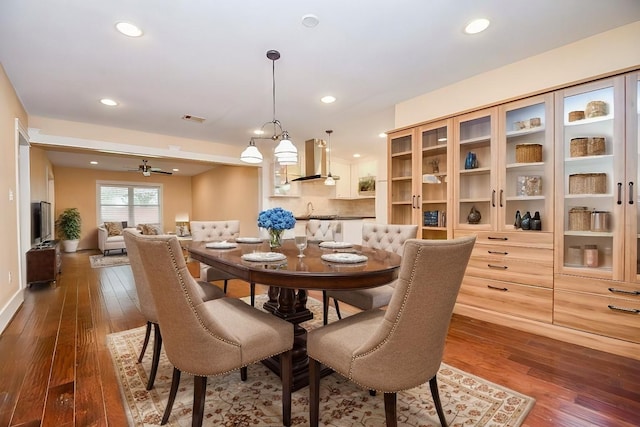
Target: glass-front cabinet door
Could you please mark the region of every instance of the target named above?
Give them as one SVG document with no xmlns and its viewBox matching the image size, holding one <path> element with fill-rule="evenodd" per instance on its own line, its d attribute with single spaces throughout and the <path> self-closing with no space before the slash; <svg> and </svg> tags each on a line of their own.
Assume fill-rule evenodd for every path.
<svg viewBox="0 0 640 427">
<path fill-rule="evenodd" d="M 556 100 L 556 129 L 556 261 L 557 272 L 606 279 L 622 280 L 624 276 L 625 252 L 624 248 L 625 232 L 625 209 L 624 198 L 626 193 L 625 148 L 625 103 L 624 78 L 618 77 L 599 81 L 558 92 Z"/>
<path fill-rule="evenodd" d="M 388 137 L 389 169 L 388 177 L 389 187 L 389 210 L 388 219 L 391 224 L 415 224 L 416 198 L 413 181 L 414 169 L 414 154 L 415 128 L 391 133 Z"/>
<path fill-rule="evenodd" d="M 499 114 L 500 130 L 498 139 L 499 143 L 499 185 L 497 190 L 498 220 L 498 227 L 500 231 L 515 230 L 553 232 L 554 171 L 553 166 L 554 152 L 553 141 L 554 119 L 552 112 L 553 104 L 553 94 L 548 94 L 529 98 L 500 106 Z"/>
<path fill-rule="evenodd" d="M 449 180 L 449 166 L 448 145 L 452 139 L 451 130 L 451 120 L 445 120 L 422 126 L 418 129 L 419 143 L 419 153 L 418 157 L 420 174 L 414 178 L 417 185 L 417 191 L 419 212 L 418 223 L 422 231 L 420 236 L 425 239 L 444 239 L 452 237 L 451 228 L 447 226 L 448 212 L 447 206 L 451 199 Z"/>
<path fill-rule="evenodd" d="M 455 132 L 454 137 L 456 141 L 454 155 L 454 167 L 456 174 L 454 195 L 455 199 L 454 225 L 456 229 L 495 230 L 497 222 L 497 174 L 498 158 L 495 146 L 497 137 L 497 107 L 456 117 L 454 121 Z"/>
<path fill-rule="evenodd" d="M 636 283 L 640 283 L 640 210 L 639 206 L 640 200 L 640 190 L 639 186 L 640 178 L 640 71 L 628 76 L 626 80 L 627 96 L 627 131 L 626 135 L 627 149 L 626 165 L 627 179 L 624 185 L 626 192 L 624 203 L 625 208 L 627 237 L 628 242 L 625 246 L 625 253 L 629 259 L 625 264 L 625 270 L 626 280 Z"/>
</svg>

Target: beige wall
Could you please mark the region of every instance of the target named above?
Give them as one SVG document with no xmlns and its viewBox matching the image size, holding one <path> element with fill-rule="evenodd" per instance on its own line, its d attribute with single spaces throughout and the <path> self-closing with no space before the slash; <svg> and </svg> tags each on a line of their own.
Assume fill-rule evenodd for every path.
<svg viewBox="0 0 640 427">
<path fill-rule="evenodd" d="M 53 181 L 53 167 L 46 155 L 45 151 L 35 147 L 30 147 L 30 183 L 31 201 L 46 201 L 53 202 L 53 200 L 49 200 L 49 186 L 52 179 Z"/>
<path fill-rule="evenodd" d="M 260 190 L 259 169 L 252 167 L 230 166 L 220 166 L 192 178 L 193 214 L 189 220 L 221 220 L 236 219 L 240 220 L 240 234 L 244 236 L 256 236 L 258 232 L 257 221 L 259 210 Z"/>
<path fill-rule="evenodd" d="M 175 232 L 175 221 L 176 215 L 191 214 L 191 177 L 178 176 L 154 175 L 147 178 L 138 173 L 126 172 L 96 171 L 89 169 L 55 167 L 54 171 L 55 181 L 55 217 L 66 208 L 75 207 L 80 211 L 82 219 L 81 239 L 78 249 L 97 249 L 97 214 L 96 181 L 105 181 L 126 183 L 163 184 L 163 205 L 162 209 L 164 230 L 168 232 Z"/>
<path fill-rule="evenodd" d="M 0 157 L 3 161 L 0 170 L 1 195 L 0 200 L 0 212 L 2 212 L 2 221 L 0 221 L 0 234 L 2 241 L 0 245 L 0 329 L 1 331 L 16 307 L 22 300 L 20 292 L 19 275 L 20 266 L 19 261 L 19 231 L 17 213 L 18 199 L 17 164 L 15 119 L 18 118 L 25 130 L 28 126 L 28 117 L 3 68 L 0 63 Z M 9 191 L 14 195 L 13 200 L 9 200 Z M 11 282 L 8 281 L 11 274 Z"/>
<path fill-rule="evenodd" d="M 403 102 L 396 105 L 395 127 L 399 128 L 477 108 L 541 91 L 554 88 L 605 74 L 640 66 L 640 21 L 579 41 L 473 77 Z"/>
</svg>

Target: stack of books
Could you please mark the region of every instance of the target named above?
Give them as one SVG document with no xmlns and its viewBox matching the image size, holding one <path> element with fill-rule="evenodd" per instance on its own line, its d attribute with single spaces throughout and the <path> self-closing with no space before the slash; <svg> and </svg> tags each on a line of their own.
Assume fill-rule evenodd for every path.
<svg viewBox="0 0 640 427">
<path fill-rule="evenodd" d="M 432 211 L 425 211 L 423 221 L 424 226 L 429 227 L 446 227 L 446 211 L 439 211 L 436 210 Z"/>
</svg>

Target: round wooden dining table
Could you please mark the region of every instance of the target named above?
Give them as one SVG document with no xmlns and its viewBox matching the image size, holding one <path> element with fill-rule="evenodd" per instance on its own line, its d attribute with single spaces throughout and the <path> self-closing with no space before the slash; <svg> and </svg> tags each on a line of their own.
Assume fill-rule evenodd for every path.
<svg viewBox="0 0 640 427">
<path fill-rule="evenodd" d="M 390 283 L 397 278 L 401 257 L 393 252 L 356 245 L 344 248 L 323 248 L 316 242 L 310 242 L 304 252 L 305 257 L 298 257 L 299 252 L 293 240 L 285 240 L 280 248 L 270 249 L 268 242 L 250 243 L 235 243 L 235 247 L 221 249 L 208 247 L 206 242 L 194 242 L 189 245 L 188 250 L 191 259 L 204 263 L 253 285 L 257 283 L 269 286 L 268 301 L 264 303 L 263 308 L 274 315 L 294 324 L 295 332 L 293 360 L 294 358 L 293 389 L 296 390 L 308 385 L 308 358 L 306 352 L 306 330 L 299 324 L 313 318 L 313 314 L 307 307 L 307 290 L 342 290 L 370 288 Z M 323 259 L 323 255 L 346 253 L 367 257 L 363 262 L 334 262 Z M 276 357 L 263 362 L 280 376 L 279 361 Z M 282 255 L 272 255 L 281 259 L 272 261 L 268 260 L 252 261 L 245 258 L 261 259 L 262 255 L 270 251 Z M 329 374 L 331 370 L 325 369 L 322 374 Z M 264 259 L 271 258 L 265 254 Z"/>
</svg>

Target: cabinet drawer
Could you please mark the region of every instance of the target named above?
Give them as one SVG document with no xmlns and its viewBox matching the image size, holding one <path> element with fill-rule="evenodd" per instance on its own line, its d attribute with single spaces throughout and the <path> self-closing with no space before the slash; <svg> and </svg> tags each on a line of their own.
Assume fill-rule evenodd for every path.
<svg viewBox="0 0 640 427">
<path fill-rule="evenodd" d="M 610 337 L 640 343 L 640 301 L 631 301 L 627 299 L 575 292 L 555 290 L 554 324 L 568 327 Z"/>
<path fill-rule="evenodd" d="M 549 289 L 475 277 L 466 275 L 464 279 L 460 292 L 457 299 L 457 303 L 469 305 L 516 316 L 551 323 L 553 306 L 553 291 Z"/>
<path fill-rule="evenodd" d="M 477 235 L 476 244 L 484 244 L 499 245 L 518 246 L 544 248 L 549 249 L 553 249 L 553 233 L 537 231 L 523 231 L 501 232 L 482 231 L 460 230 L 455 230 L 454 234 L 456 238 L 469 235 Z"/>
<path fill-rule="evenodd" d="M 633 283 L 608 280 L 589 278 L 576 276 L 560 275 L 555 275 L 555 289 L 564 291 L 583 292 L 594 294 L 607 297 L 614 297 L 633 301 L 640 305 L 640 285 Z"/>
<path fill-rule="evenodd" d="M 500 246 L 480 243 L 476 243 L 467 270 L 468 275 L 498 280 L 551 288 L 553 287 L 553 251 L 548 249 L 532 248 L 504 245 Z"/>
</svg>

